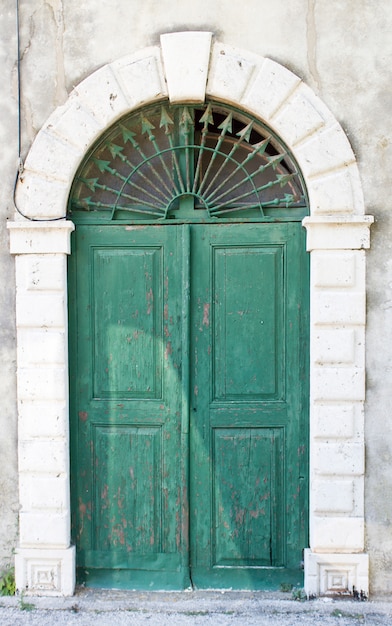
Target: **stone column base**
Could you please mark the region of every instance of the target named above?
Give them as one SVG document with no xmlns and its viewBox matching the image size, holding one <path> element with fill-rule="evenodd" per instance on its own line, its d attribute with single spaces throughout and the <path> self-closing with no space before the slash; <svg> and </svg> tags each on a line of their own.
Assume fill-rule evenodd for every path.
<svg viewBox="0 0 392 626">
<path fill-rule="evenodd" d="M 75 588 L 75 548 L 71 547 L 66 549 L 52 549 L 20 548 L 16 550 L 15 561 L 16 587 L 19 592 L 23 592 L 27 595 L 44 596 L 72 596 Z"/>
<path fill-rule="evenodd" d="M 368 555 L 363 553 L 353 554 L 335 554 L 315 553 L 306 548 L 304 561 L 305 569 L 305 590 L 308 596 L 333 595 L 353 595 L 354 590 L 358 593 L 368 596 L 369 581 L 368 580 Z"/>
</svg>

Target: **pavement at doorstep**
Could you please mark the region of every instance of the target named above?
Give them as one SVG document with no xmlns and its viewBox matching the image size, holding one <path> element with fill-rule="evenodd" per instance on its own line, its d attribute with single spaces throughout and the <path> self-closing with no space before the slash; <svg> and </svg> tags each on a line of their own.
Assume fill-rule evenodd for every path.
<svg viewBox="0 0 392 626">
<path fill-rule="evenodd" d="M 74 596 L 69 598 L 31 597 L 0 597 L 0 626 L 27 626 L 137 626 L 145 624 L 151 626 L 246 626 L 392 626 L 392 602 L 389 597 L 373 599 L 363 602 L 346 599 L 321 598 L 308 601 L 294 601 L 290 593 L 211 591 L 157 592 L 97 590 L 79 588 Z"/>
</svg>

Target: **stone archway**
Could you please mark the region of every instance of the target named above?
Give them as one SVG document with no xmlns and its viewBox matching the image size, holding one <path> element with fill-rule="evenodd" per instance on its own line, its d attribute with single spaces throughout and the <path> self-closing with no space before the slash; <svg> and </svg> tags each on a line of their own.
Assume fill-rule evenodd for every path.
<svg viewBox="0 0 392 626">
<path fill-rule="evenodd" d="M 322 594 L 355 588 L 368 592 L 368 561 L 364 549 L 364 440 L 363 407 L 365 392 L 364 345 L 365 323 L 365 248 L 369 247 L 369 227 L 373 218 L 364 215 L 364 205 L 355 157 L 340 125 L 326 107 L 297 76 L 273 61 L 214 41 L 210 32 L 186 32 L 162 35 L 160 46 L 151 47 L 102 67 L 76 87 L 65 104 L 52 114 L 33 143 L 17 189 L 17 205 L 28 220 L 17 215 L 9 225 L 11 253 L 16 255 L 18 359 L 20 529 L 20 543 L 16 556 L 17 587 L 37 595 L 71 595 L 75 585 L 75 554 L 70 542 L 66 256 L 73 224 L 65 219 L 68 194 L 77 168 L 93 141 L 120 116 L 144 104 L 167 98 L 172 102 L 203 102 L 206 96 L 234 105 L 253 114 L 270 126 L 291 149 L 305 177 L 312 214 L 303 221 L 307 231 L 307 248 L 311 254 L 310 471 L 310 548 L 305 551 L 305 584 L 308 594 Z"/>
</svg>

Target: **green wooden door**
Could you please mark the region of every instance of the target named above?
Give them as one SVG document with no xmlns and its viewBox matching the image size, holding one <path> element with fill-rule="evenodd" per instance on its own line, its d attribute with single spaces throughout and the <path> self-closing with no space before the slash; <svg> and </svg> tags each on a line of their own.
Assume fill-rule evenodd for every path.
<svg viewBox="0 0 392 626">
<path fill-rule="evenodd" d="M 306 471 L 307 466 L 306 377 L 307 346 L 304 313 L 306 298 L 302 290 L 306 276 L 303 241 L 299 224 L 250 224 L 195 228 L 192 234 L 192 384 L 190 442 L 191 561 L 192 581 L 198 587 L 253 589 L 278 586 L 283 582 L 301 583 L 300 567 L 301 553 L 306 544 Z"/>
<path fill-rule="evenodd" d="M 146 226 L 77 226 L 70 270 L 71 368 L 71 408 L 73 523 L 80 578 L 94 585 L 154 589 L 182 589 L 192 584 L 197 587 L 272 588 L 286 581 L 301 582 L 300 557 L 306 543 L 307 419 L 306 261 L 301 227 L 298 223 L 266 224 L 197 224 Z"/>
</svg>

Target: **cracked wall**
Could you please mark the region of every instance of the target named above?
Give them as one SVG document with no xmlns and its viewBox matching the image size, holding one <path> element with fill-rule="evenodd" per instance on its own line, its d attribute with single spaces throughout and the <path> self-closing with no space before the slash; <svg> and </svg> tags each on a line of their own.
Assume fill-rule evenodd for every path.
<svg viewBox="0 0 392 626">
<path fill-rule="evenodd" d="M 157 42 L 160 33 L 178 30 L 211 30 L 225 43 L 272 58 L 296 73 L 312 87 L 346 129 L 358 159 L 368 213 L 376 217 L 368 263 L 367 403 L 366 414 L 367 480 L 365 493 L 367 546 L 370 557 L 372 591 L 389 593 L 392 588 L 392 505 L 385 496 L 392 487 L 392 429 L 390 417 L 392 321 L 392 278 L 389 173 L 392 162 L 391 137 L 389 118 L 392 102 L 390 74 L 392 9 L 387 1 L 379 3 L 375 11 L 373 0 L 332 0 L 327 3 L 320 0 L 275 0 L 249 0 L 241 9 L 230 0 L 201 0 L 197 3 L 185 0 L 174 7 L 172 0 L 136 0 L 132 3 L 118 0 L 99 4 L 90 0 L 81 3 L 75 0 L 20 0 L 22 92 L 22 157 L 26 154 L 37 132 L 55 108 L 64 102 L 72 87 L 103 64 Z M 0 347 L 2 359 L 0 414 L 2 474 L 0 478 L 0 502 L 4 512 L 0 519 L 0 559 L 8 559 L 15 544 L 17 512 L 16 475 L 16 439 L 14 307 L 13 260 L 8 253 L 5 219 L 12 216 L 12 194 L 17 158 L 16 43 L 15 1 L 3 0 L 0 15 L 0 53 L 4 72 L 0 87 L 1 178 L 0 267 Z"/>
</svg>

